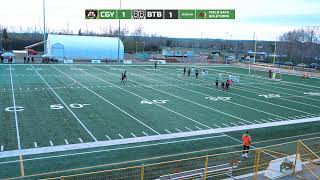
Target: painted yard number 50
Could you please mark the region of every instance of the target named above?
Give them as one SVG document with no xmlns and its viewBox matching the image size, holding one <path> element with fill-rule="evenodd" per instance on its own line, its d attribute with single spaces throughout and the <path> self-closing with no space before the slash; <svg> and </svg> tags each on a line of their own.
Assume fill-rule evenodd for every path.
<svg viewBox="0 0 320 180">
<path fill-rule="evenodd" d="M 72 108 L 79 109 L 84 107 L 85 106 L 91 105 L 89 104 L 81 104 L 73 103 L 75 104 L 70 104 L 71 109 Z M 61 104 L 52 104 L 54 105 L 50 105 L 50 109 L 57 110 L 62 109 L 65 107 Z"/>
</svg>

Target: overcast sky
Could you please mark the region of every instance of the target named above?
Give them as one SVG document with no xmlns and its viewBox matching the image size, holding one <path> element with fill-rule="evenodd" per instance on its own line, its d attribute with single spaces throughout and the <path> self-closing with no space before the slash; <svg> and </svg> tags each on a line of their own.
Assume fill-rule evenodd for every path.
<svg viewBox="0 0 320 180">
<path fill-rule="evenodd" d="M 284 32 L 300 27 L 320 25 L 320 0 L 122 0 L 122 8 L 125 9 L 236 9 L 236 20 L 125 20 L 121 21 L 121 25 L 127 27 L 131 32 L 138 26 L 142 26 L 144 31 L 149 34 L 157 34 L 172 37 L 183 37 L 200 38 L 202 33 L 202 38 L 252 39 L 255 31 L 258 40 L 274 40 Z M 48 28 L 57 31 L 68 28 L 75 33 L 80 29 L 91 29 L 96 31 L 100 31 L 105 27 L 111 26 L 117 28 L 118 24 L 118 20 L 84 20 L 84 9 L 118 9 L 120 0 L 46 0 L 46 18 Z M 35 27 L 42 28 L 42 0 L 1 0 L 0 21 L 0 25 L 13 29 L 19 30 L 20 28 Z"/>
</svg>

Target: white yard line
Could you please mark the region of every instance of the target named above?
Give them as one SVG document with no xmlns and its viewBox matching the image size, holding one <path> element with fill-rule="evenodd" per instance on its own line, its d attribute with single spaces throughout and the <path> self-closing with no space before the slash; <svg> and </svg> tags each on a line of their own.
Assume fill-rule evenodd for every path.
<svg viewBox="0 0 320 180">
<path fill-rule="evenodd" d="M 34 147 L 37 148 L 38 147 L 37 142 L 34 142 Z"/>
<path fill-rule="evenodd" d="M 134 137 L 136 137 L 136 135 L 132 133 L 129 133 Z"/>
<path fill-rule="evenodd" d="M 242 122 L 238 122 L 239 124 L 246 125 L 246 124 Z"/>
<path fill-rule="evenodd" d="M 182 133 L 184 131 L 179 130 L 181 129 L 175 128 L 178 132 Z"/>
<path fill-rule="evenodd" d="M 157 134 L 161 134 L 155 130 L 141 121 L 130 114 L 114 104 L 105 98 L 98 94 L 92 90 L 90 89 L 86 86 L 72 78 L 60 70 L 53 66 L 50 67 L 52 67 L 58 71 L 63 74 L 70 79 L 76 82 L 81 86 L 97 96 L 114 107 L 125 114 L 138 122 L 144 126 L 151 130 Z"/>
<path fill-rule="evenodd" d="M 237 89 L 248 92 L 254 93 L 258 95 L 260 94 L 267 93 L 271 92 L 280 94 L 280 95 L 283 94 L 294 95 L 292 94 L 281 92 L 279 93 L 279 91 L 275 91 L 267 89 L 257 88 L 259 87 L 248 86 L 250 87 L 249 89 L 245 88 L 234 87 L 236 88 L 234 89 Z M 304 105 L 313 107 L 318 108 L 320 108 L 320 107 L 310 104 L 305 103 L 292 100 L 284 98 L 278 98 L 276 99 L 280 99 L 282 100 L 291 102 L 299 104 L 303 104 Z M 258 89 L 264 90 L 265 91 L 261 91 L 253 90 L 255 89 L 253 88 Z M 299 96 L 302 97 L 304 96 Z M 310 98 L 305 98 L 308 99 Z"/>
<path fill-rule="evenodd" d="M 191 131 L 193 130 L 187 127 L 185 127 L 187 130 Z"/>
<path fill-rule="evenodd" d="M 145 132 L 143 131 L 142 133 L 147 136 L 150 136 Z"/>
<path fill-rule="evenodd" d="M 80 138 L 78 138 L 81 143 L 83 143 L 83 140 Z"/>
<path fill-rule="evenodd" d="M 10 73 L 11 86 L 12 94 L 13 106 L 14 110 L 15 122 L 16 130 L 16 134 L 18 146 L 19 151 L 21 149 L 20 136 L 19 129 L 19 125 L 17 116 L 16 105 L 14 90 L 13 90 L 14 88 L 13 83 L 12 72 L 11 65 L 9 65 Z"/>
<path fill-rule="evenodd" d="M 269 123 L 269 121 L 262 119 L 260 119 L 261 121 Z"/>
<path fill-rule="evenodd" d="M 5 151 L 4 150 L 4 146 L 2 144 L 1 146 L 1 152 Z"/>
<path fill-rule="evenodd" d="M 185 118 L 202 126 L 209 128 L 211 128 L 211 127 L 195 120 L 191 118 L 181 114 L 166 107 L 159 104 L 155 104 L 155 105 L 167 110 L 173 113 Z M 137 94 L 127 90 L 123 88 L 109 82 L 94 75 L 87 72 L 84 73 L 88 73 L 87 74 L 98 79 L 109 84 L 111 84 L 116 87 L 131 94 L 140 98 L 144 100 L 149 100 Z M 106 72 L 97 68 L 94 68 L 105 73 L 107 73 L 113 76 L 117 77 L 117 76 L 111 73 Z M 146 87 L 148 86 L 146 85 L 142 85 Z"/>
<path fill-rule="evenodd" d="M 197 129 L 202 130 L 203 130 L 203 129 L 197 126 L 195 126 Z"/>
<path fill-rule="evenodd" d="M 224 123 L 222 123 L 224 126 L 229 127 L 230 127 L 230 126 Z"/>
<path fill-rule="evenodd" d="M 67 140 L 68 139 L 64 139 L 64 140 L 67 146 L 69 143 Z"/>
<path fill-rule="evenodd" d="M 254 108 L 240 104 L 229 101 L 225 101 L 225 102 L 237 105 L 238 106 L 239 106 L 249 109 L 263 113 L 273 116 L 277 117 L 281 117 L 282 119 L 282 116 L 274 115 L 276 114 L 269 113 L 265 111 Z M 195 91 L 188 89 L 180 87 L 177 88 L 183 89 L 187 91 L 194 92 L 192 93 L 200 94 L 206 96 L 211 96 L 208 94 L 203 93 L 196 91 Z M 149 79 L 153 81 L 161 82 L 163 84 L 167 84 L 173 86 L 174 86 L 174 85 L 162 82 L 163 81 L 156 80 L 149 78 L 140 75 L 140 77 L 147 79 Z M 241 120 L 244 121 L 248 123 L 252 123 L 251 122 L 243 119 Z M 164 78 L 173 79 L 173 78 L 165 76 Z M 175 79 L 173 80 L 181 81 L 183 80 Z M 150 73 L 148 74 L 152 74 L 154 73 Z M 139 71 L 138 69 L 137 71 Z M 158 75 L 157 73 L 156 75 Z M 183 82 L 185 82 L 184 80 Z M 191 84 L 193 84 L 192 82 Z M 199 86 L 201 86 L 200 84 Z M 205 87 L 204 85 L 203 87 Z"/>
<path fill-rule="evenodd" d="M 288 109 L 302 113 L 311 114 L 303 111 L 302 111 L 292 108 L 276 104 L 264 101 L 258 99 L 252 98 L 245 96 L 233 93 L 227 92 L 225 93 L 230 94 L 241 97 L 248 99 L 249 99 L 260 102 L 268 104 L 275 106 L 276 106 Z M 204 86 L 200 86 L 202 87 L 213 90 L 218 91 L 219 91 L 219 90 L 212 88 Z M 177 80 L 181 81 L 188 82 L 188 81 L 177 79 Z M 201 79 L 200 81 L 202 81 Z M 212 80 L 211 82 L 213 82 Z"/>
<path fill-rule="evenodd" d="M 257 120 L 253 120 L 258 123 L 264 123 L 262 122 Z"/>
<path fill-rule="evenodd" d="M 111 138 L 107 135 L 105 135 L 108 140 L 111 140 Z"/>
<path fill-rule="evenodd" d="M 118 134 L 123 140 L 124 138 L 121 134 Z"/>
<path fill-rule="evenodd" d="M 53 142 L 51 141 L 49 141 L 51 147 L 52 145 L 53 147 Z"/>
<path fill-rule="evenodd" d="M 171 134 L 171 132 L 169 130 L 165 129 L 164 129 L 167 133 Z"/>
<path fill-rule="evenodd" d="M 240 125 L 233 123 L 229 123 L 235 126 L 239 126 Z"/>
<path fill-rule="evenodd" d="M 48 87 L 55 95 L 63 104 L 74 117 L 86 131 L 93 139 L 94 141 L 98 141 L 97 140 L 89 130 L 82 122 L 69 107 L 62 99 L 54 90 L 41 75 L 32 65 L 31 66 L 37 74 L 43 81 Z"/>
</svg>

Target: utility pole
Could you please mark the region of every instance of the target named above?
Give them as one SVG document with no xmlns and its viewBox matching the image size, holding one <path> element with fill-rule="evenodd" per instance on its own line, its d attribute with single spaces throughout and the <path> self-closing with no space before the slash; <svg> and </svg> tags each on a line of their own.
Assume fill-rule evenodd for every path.
<svg viewBox="0 0 320 180">
<path fill-rule="evenodd" d="M 118 56 L 117 54 L 118 59 L 118 63 L 120 63 L 120 18 L 118 21 Z M 121 0 L 120 1 L 120 10 L 121 8 Z"/>
<path fill-rule="evenodd" d="M 273 68 L 275 66 L 276 54 L 276 46 L 277 48 L 276 39 L 275 42 L 273 43 L 275 43 L 274 47 L 274 51 L 273 64 Z"/>
<path fill-rule="evenodd" d="M 45 15 L 45 0 L 43 0 L 43 37 L 44 47 L 43 45 L 44 48 L 43 53 L 46 54 L 46 24 L 45 20 L 46 22 Z"/>
</svg>

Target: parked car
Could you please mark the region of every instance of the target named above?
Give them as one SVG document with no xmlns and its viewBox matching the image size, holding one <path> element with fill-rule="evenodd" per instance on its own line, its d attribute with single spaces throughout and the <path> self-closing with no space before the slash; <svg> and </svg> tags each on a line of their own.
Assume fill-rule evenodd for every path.
<svg viewBox="0 0 320 180">
<path fill-rule="evenodd" d="M 312 63 L 309 65 L 309 69 L 310 68 L 320 69 L 320 65 L 317 63 Z"/>
<path fill-rule="evenodd" d="M 284 65 L 289 66 L 294 66 L 294 63 L 289 61 L 290 62 L 284 62 Z"/>
<path fill-rule="evenodd" d="M 297 63 L 296 67 L 306 68 L 308 66 L 306 64 L 302 63 L 298 64 Z"/>
<path fill-rule="evenodd" d="M 284 65 L 284 62 L 278 61 L 277 61 L 273 64 L 278 65 Z"/>
</svg>

